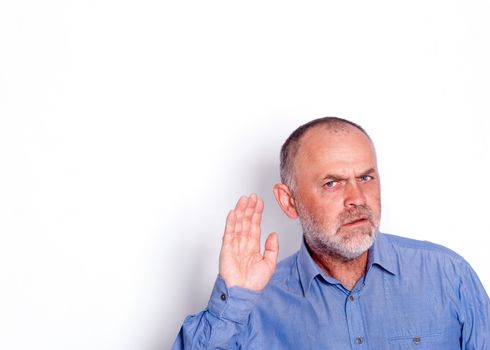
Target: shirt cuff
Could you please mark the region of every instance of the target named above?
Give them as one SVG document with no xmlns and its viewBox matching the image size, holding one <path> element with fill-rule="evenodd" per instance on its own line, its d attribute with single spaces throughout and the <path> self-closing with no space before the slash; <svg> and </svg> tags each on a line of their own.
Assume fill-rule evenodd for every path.
<svg viewBox="0 0 490 350">
<path fill-rule="evenodd" d="M 257 299 L 262 293 L 235 286 L 231 288 L 227 288 L 226 284 L 222 277 L 218 276 L 213 289 L 208 305 L 208 310 L 217 317 L 227 319 L 238 323 L 242 323 L 246 321 L 250 313 L 254 307 Z"/>
</svg>

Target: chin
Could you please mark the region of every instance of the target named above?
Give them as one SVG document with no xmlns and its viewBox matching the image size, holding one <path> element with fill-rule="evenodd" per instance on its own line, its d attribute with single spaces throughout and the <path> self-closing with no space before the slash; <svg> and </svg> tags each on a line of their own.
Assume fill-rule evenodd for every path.
<svg viewBox="0 0 490 350">
<path fill-rule="evenodd" d="M 345 251 L 337 252 L 337 255 L 344 260 L 353 260 L 358 258 L 366 252 L 370 247 L 369 248 L 360 250 Z"/>
<path fill-rule="evenodd" d="M 357 234 L 352 235 L 348 238 L 344 236 L 340 239 L 336 239 L 331 237 L 320 236 L 316 234 L 304 235 L 309 246 L 318 254 L 327 254 L 346 261 L 355 259 L 359 257 L 371 248 L 377 235 L 377 230 L 372 230 L 361 235 Z"/>
<path fill-rule="evenodd" d="M 349 242 L 342 247 L 342 244 L 340 244 L 338 253 L 345 258 L 351 260 L 357 258 L 363 254 L 371 248 L 374 243 L 375 239 L 377 235 L 377 230 L 375 230 L 354 238 Z"/>
</svg>

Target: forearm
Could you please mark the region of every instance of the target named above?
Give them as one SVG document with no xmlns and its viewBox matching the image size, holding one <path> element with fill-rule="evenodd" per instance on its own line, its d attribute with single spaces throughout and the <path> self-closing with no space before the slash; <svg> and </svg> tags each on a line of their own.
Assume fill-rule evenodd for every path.
<svg viewBox="0 0 490 350">
<path fill-rule="evenodd" d="M 207 308 L 203 311 L 195 315 L 187 317 L 171 350 L 224 349 L 245 349 L 248 336 L 248 329 L 249 316 L 260 293 L 255 292 L 235 287 L 228 290 L 222 279 L 219 276 L 216 282 Z"/>
</svg>

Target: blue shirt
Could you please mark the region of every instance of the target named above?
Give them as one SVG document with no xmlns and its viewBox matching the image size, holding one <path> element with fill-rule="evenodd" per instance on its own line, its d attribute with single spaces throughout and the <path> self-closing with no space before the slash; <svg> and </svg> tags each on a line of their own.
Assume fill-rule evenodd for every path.
<svg viewBox="0 0 490 350">
<path fill-rule="evenodd" d="M 490 350 L 490 305 L 489 298 L 474 271 L 463 258 L 446 248 L 430 243 L 380 233 L 369 251 L 367 271 L 351 291 L 343 287 L 338 281 L 322 272 L 312 259 L 304 243 L 298 252 L 279 263 L 272 279 L 263 291 L 255 292 L 237 287 L 228 289 L 222 279 L 218 277 L 207 308 L 202 313 L 186 318 L 172 349 L 309 349 L 342 350 L 347 349 L 396 350 L 400 349 L 461 350 Z"/>
</svg>

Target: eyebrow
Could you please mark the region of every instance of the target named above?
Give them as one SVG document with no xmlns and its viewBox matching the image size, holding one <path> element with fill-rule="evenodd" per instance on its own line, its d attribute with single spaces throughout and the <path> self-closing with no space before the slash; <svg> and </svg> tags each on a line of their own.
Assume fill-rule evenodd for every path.
<svg viewBox="0 0 490 350">
<path fill-rule="evenodd" d="M 346 179 L 342 176 L 334 174 L 328 174 L 322 179 L 325 180 L 329 179 L 334 180 L 342 180 Z M 376 172 L 375 168 L 371 168 L 363 172 L 358 176 L 356 177 L 360 177 L 371 174 Z"/>
</svg>

